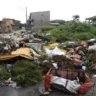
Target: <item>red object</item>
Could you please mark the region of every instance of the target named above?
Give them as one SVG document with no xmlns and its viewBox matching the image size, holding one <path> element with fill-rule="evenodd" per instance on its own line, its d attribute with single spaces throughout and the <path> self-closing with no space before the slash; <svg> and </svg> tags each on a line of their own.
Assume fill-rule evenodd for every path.
<svg viewBox="0 0 96 96">
<path fill-rule="evenodd" d="M 8 85 L 8 82 L 4 82 L 4 85 Z"/>
<path fill-rule="evenodd" d="M 80 59 L 76 58 L 74 58 L 74 61 L 77 62 L 81 62 Z"/>
<path fill-rule="evenodd" d="M 48 74 L 47 74 L 44 79 L 44 88 L 50 88 L 51 86 L 50 81 L 52 76 Z"/>
<path fill-rule="evenodd" d="M 80 91 L 79 89 L 80 94 L 85 94 L 92 86 L 93 88 L 94 83 L 90 82 L 86 83 L 84 83 L 84 84 L 80 86 Z"/>
</svg>

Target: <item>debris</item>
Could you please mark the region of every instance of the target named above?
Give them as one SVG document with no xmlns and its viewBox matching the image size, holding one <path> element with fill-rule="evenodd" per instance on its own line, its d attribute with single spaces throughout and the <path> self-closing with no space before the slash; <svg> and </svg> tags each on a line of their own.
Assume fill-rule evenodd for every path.
<svg viewBox="0 0 96 96">
<path fill-rule="evenodd" d="M 4 81 L 0 82 L 1 85 L 0 86 L 10 86 L 14 88 L 19 89 L 23 86 L 30 85 L 29 82 L 33 82 L 35 85 L 44 74 L 44 82 L 45 92 L 43 89 L 43 94 L 46 95 L 51 94 L 49 93 L 53 90 L 52 89 L 50 90 L 51 87 L 55 87 L 58 89 L 65 90 L 70 93 L 77 94 L 78 92 L 78 90 L 81 94 L 85 94 L 94 84 L 90 81 L 90 73 L 96 73 L 96 50 L 92 50 L 90 49 L 95 49 L 95 45 L 91 46 L 87 46 L 91 44 L 88 43 L 95 41 L 93 39 L 88 41 L 80 41 L 79 43 L 74 41 L 75 42 L 71 41 L 67 43 L 69 44 L 59 43 L 50 43 L 50 38 L 49 40 L 46 36 L 42 36 L 37 34 L 30 33 L 26 34 L 26 32 L 20 32 L 22 33 L 17 33 L 10 35 L 3 36 L 3 38 L 4 39 L 0 40 L 0 63 L 1 61 L 4 62 L 0 64 L 5 64 L 6 68 L 4 67 L 6 71 L 7 72 L 5 72 L 8 76 L 8 78 L 3 77 Z M 12 76 L 12 81 L 9 77 L 9 76 L 13 75 L 16 77 L 14 79 Z M 35 74 L 36 76 L 37 81 L 29 78 L 31 75 L 31 78 L 35 78 Z M 16 69 L 16 64 L 15 64 L 18 60 L 19 63 L 17 65 L 18 68 Z M 26 58 L 29 62 L 28 63 L 30 66 L 28 67 L 27 63 Z M 14 62 L 12 65 L 9 61 Z M 22 64 L 22 60 L 25 60 L 26 62 L 23 62 Z M 11 67 L 9 66 L 8 68 L 8 64 L 11 64 Z M 36 72 L 33 72 L 34 67 Z M 33 73 L 30 75 L 31 70 Z M 26 78 L 26 73 L 27 75 L 27 76 L 29 79 Z M 19 67 L 22 66 L 22 67 L 20 70 Z M 39 70 L 38 68 L 41 68 L 39 73 Z M 42 76 L 39 78 L 40 74 Z M 93 77 L 96 77 L 94 74 Z M 31 63 L 35 63 L 33 64 L 31 65 Z M 32 68 L 32 69 L 29 68 L 33 67 Z M 37 71 L 36 68 L 38 69 L 38 70 Z M 17 74 L 18 72 L 19 74 L 19 75 Z M 24 83 L 26 82 L 27 84 Z M 5 62 L 6 60 L 6 64 Z M 42 68 L 42 72 L 41 71 Z M 19 85 L 18 83 L 19 81 Z"/>
</svg>

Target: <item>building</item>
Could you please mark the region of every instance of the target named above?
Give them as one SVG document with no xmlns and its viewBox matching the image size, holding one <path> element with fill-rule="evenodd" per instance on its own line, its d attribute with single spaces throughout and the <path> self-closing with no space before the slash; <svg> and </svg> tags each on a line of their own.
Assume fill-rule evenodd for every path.
<svg viewBox="0 0 96 96">
<path fill-rule="evenodd" d="M 91 17 L 85 19 L 91 24 L 96 24 L 96 16 Z"/>
<path fill-rule="evenodd" d="M 14 20 L 13 18 L 13 25 L 12 26 L 13 30 L 19 30 L 21 26 L 21 22 L 18 20 Z"/>
<path fill-rule="evenodd" d="M 44 11 L 40 12 L 34 12 L 30 13 L 30 16 L 27 24 L 31 29 L 36 30 L 40 29 L 41 25 L 42 26 L 50 25 L 50 11 Z"/>
<path fill-rule="evenodd" d="M 59 26 L 61 24 L 59 23 L 50 23 L 51 26 Z"/>
<path fill-rule="evenodd" d="M 3 18 L 2 20 L 4 24 L 5 24 L 8 29 L 7 31 L 10 32 L 12 32 L 12 30 L 19 30 L 20 28 L 20 21 L 18 20 L 7 18 Z"/>
<path fill-rule="evenodd" d="M 3 31 L 4 23 L 1 21 L 0 22 L 0 35 Z"/>
<path fill-rule="evenodd" d="M 10 31 L 7 25 L 2 21 L 0 21 L 0 33 L 6 33 Z"/>
</svg>

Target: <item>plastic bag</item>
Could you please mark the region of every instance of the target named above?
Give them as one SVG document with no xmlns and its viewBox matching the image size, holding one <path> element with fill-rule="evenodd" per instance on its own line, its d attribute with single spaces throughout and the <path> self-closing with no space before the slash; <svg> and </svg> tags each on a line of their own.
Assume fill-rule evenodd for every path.
<svg viewBox="0 0 96 96">
<path fill-rule="evenodd" d="M 80 86 L 80 91 L 79 89 L 80 94 L 84 94 L 87 93 L 88 90 L 92 87 L 93 87 L 94 83 L 90 82 L 86 83 L 84 83 L 84 84 Z"/>
</svg>

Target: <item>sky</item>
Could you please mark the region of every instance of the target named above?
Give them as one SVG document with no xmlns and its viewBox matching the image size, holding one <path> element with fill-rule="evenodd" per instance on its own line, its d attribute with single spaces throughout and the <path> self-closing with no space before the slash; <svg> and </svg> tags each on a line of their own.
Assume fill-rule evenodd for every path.
<svg viewBox="0 0 96 96">
<path fill-rule="evenodd" d="M 29 17 L 30 12 L 45 11 L 50 11 L 50 16 L 51 20 L 57 19 L 72 20 L 72 16 L 75 15 L 79 15 L 81 21 L 85 20 L 85 18 L 90 17 L 96 15 L 96 0 L 0 0 L 1 1 L 0 4 L 0 20 L 3 20 L 1 19 L 5 17 L 8 18 L 12 18 L 18 20 L 20 20 L 23 24 L 26 20 L 26 14 L 25 16 L 26 11 L 25 8 L 27 5 L 27 10 L 28 12 L 27 13 Z"/>
</svg>

